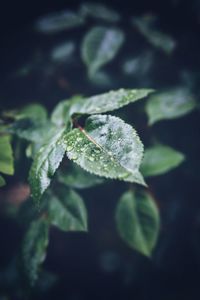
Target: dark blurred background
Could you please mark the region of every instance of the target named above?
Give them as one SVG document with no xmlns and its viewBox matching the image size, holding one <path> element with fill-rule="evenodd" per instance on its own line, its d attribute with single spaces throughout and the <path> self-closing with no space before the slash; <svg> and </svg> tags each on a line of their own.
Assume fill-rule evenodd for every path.
<svg viewBox="0 0 200 300">
<path fill-rule="evenodd" d="M 200 299 L 200 293 L 199 281 L 200 275 L 200 232 L 199 171 L 200 167 L 199 158 L 200 149 L 199 140 L 200 126 L 198 110 L 189 115 L 181 119 L 169 122 L 165 121 L 155 126 L 154 130 L 161 141 L 181 150 L 188 158 L 184 165 L 171 173 L 159 178 L 152 179 L 151 183 L 161 204 L 162 232 L 152 260 L 143 257 L 124 245 L 117 235 L 114 222 L 114 211 L 117 200 L 115 196 L 123 192 L 124 186 L 120 182 L 117 186 L 113 183 L 82 192 L 85 198 L 89 216 L 89 234 L 72 233 L 66 234 L 52 228 L 49 249 L 45 267 L 48 271 L 53 272 L 60 278 L 49 292 L 32 295 L 33 299 L 66 299 L 73 300 L 86 299 L 105 300 L 116 299 L 159 300 Z M 4 109 L 23 105 L 33 101 L 38 101 L 46 105 L 50 110 L 61 99 L 65 98 L 76 92 L 86 93 L 101 92 L 100 88 L 94 89 L 84 83 L 84 73 L 79 74 L 81 82 L 73 84 L 73 80 L 77 80 L 77 74 L 71 74 L 72 82 L 70 89 L 60 89 L 54 75 L 46 80 L 43 70 L 39 70 L 29 78 L 29 83 L 25 85 L 23 80 L 10 78 L 8 75 L 30 58 L 33 48 L 37 49 L 41 46 L 44 54 L 46 45 L 53 45 L 54 38 L 46 38 L 31 31 L 31 27 L 37 18 L 49 13 L 65 9 L 77 10 L 78 5 L 83 1 L 2 1 L 0 5 L 0 38 L 1 42 L 0 53 L 1 70 L 0 75 L 0 107 Z M 179 40 L 179 47 L 171 59 L 162 57 L 162 54 L 156 53 L 159 63 L 153 76 L 153 87 L 158 88 L 173 86 L 180 83 L 180 73 L 186 71 L 195 83 L 194 91 L 199 95 L 197 87 L 199 83 L 199 76 L 195 76 L 200 70 L 200 61 L 199 57 L 200 49 L 200 1 L 183 1 L 179 0 L 157 1 L 139 0 L 141 1 L 100 1 L 120 12 L 125 19 L 131 16 L 152 13 L 159 17 L 160 28 L 175 38 Z M 9 264 L 19 246 L 19 242 L 23 235 L 23 229 L 16 226 L 15 222 L 2 215 L 0 221 L 0 263 L 3 269 Z M 0 299 L 21 299 L 13 294 L 10 298 L 0 297 Z M 76 29 L 75 36 L 78 40 L 81 29 Z M 130 82 L 126 81 L 123 85 L 130 86 Z M 64 71 L 58 71 L 63 77 Z M 43 84 L 38 88 L 41 79 Z M 126 25 L 124 20 L 124 29 L 126 31 Z M 121 87 L 117 82 L 115 87 Z M 131 45 L 135 41 L 130 39 Z M 135 84 L 141 85 L 137 80 Z"/>
</svg>

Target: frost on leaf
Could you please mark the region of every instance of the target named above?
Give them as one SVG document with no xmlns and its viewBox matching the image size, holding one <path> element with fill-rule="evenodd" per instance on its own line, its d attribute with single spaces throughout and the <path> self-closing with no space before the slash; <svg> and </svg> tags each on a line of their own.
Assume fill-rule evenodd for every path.
<svg viewBox="0 0 200 300">
<path fill-rule="evenodd" d="M 77 101 L 71 106 L 70 113 L 72 115 L 76 113 L 83 114 L 93 114 L 102 113 L 115 110 L 146 97 L 147 96 L 153 92 L 155 90 L 149 89 L 120 89 L 118 90 L 114 90 L 98 95 L 89 97 L 89 98 L 84 99 L 80 99 Z"/>
<path fill-rule="evenodd" d="M 71 159 L 87 171 L 97 175 L 109 178 L 114 178 L 145 185 L 143 178 L 139 171 L 139 166 L 140 166 L 143 154 L 143 146 L 135 130 L 129 125 L 125 123 L 119 118 L 107 115 L 93 115 L 87 119 L 86 124 L 84 129 L 75 128 L 67 134 L 65 139 L 67 155 L 69 159 Z"/>
</svg>

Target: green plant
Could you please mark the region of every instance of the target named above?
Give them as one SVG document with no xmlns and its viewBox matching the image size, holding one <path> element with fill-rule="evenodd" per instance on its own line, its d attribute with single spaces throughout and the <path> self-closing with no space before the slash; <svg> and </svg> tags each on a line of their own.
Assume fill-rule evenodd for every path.
<svg viewBox="0 0 200 300">
<path fill-rule="evenodd" d="M 20 259 L 22 272 L 31 287 L 37 284 L 41 266 L 45 258 L 49 241 L 49 230 L 52 225 L 63 231 L 88 231 L 87 211 L 81 190 L 91 188 L 97 185 L 104 185 L 123 183 L 123 192 L 116 197 L 116 210 L 113 214 L 119 234 L 126 244 L 143 255 L 151 257 L 159 236 L 160 226 L 159 202 L 155 197 L 151 177 L 164 174 L 179 166 L 185 159 L 185 155 L 160 141 L 157 136 L 154 124 L 163 120 L 169 120 L 181 117 L 189 113 L 197 107 L 196 101 L 187 85 L 179 82 L 176 87 L 165 87 L 158 90 L 139 87 L 143 86 L 150 87 L 145 82 L 154 57 L 154 52 L 148 51 L 137 57 L 125 56 L 116 62 L 120 67 L 121 73 L 110 71 L 111 63 L 117 56 L 125 42 L 126 36 L 123 29 L 119 28 L 120 18 L 119 14 L 99 4 L 95 5 L 85 3 L 77 13 L 63 13 L 52 15 L 40 20 L 36 23 L 36 29 L 44 34 L 54 34 L 63 30 L 70 30 L 84 25 L 88 18 L 95 18 L 100 22 L 87 31 L 81 42 L 80 51 L 81 71 L 84 71 L 83 84 L 92 86 L 96 90 L 113 90 L 92 96 L 79 96 L 80 88 L 76 88 L 77 93 L 70 92 L 71 97 L 57 103 L 51 113 L 42 105 L 38 103 L 26 105 L 14 111 L 4 110 L 1 115 L 0 132 L 0 175 L 0 186 L 5 185 L 4 175 L 13 175 L 14 163 L 18 174 L 24 169 L 23 180 L 30 185 L 30 197 L 11 213 L 23 224 L 26 229 L 22 245 L 18 255 Z M 176 47 L 175 40 L 154 28 L 155 19 L 151 16 L 131 18 L 131 23 L 156 51 L 163 51 L 165 55 L 171 55 Z M 51 52 L 50 60 L 41 64 L 40 57 L 35 58 L 34 66 L 29 64 L 14 75 L 25 77 L 36 70 L 42 73 L 50 65 L 55 72 L 67 62 L 73 61 L 78 41 L 71 40 L 55 47 Z M 121 86 L 132 86 L 132 77 L 139 75 L 142 79 L 137 89 L 125 88 L 117 89 Z M 130 79 L 123 84 L 124 76 Z M 79 78 L 73 86 L 78 86 Z M 91 95 L 90 89 L 86 94 Z"/>
<path fill-rule="evenodd" d="M 58 103 L 48 119 L 46 109 L 38 104 L 28 106 L 13 114 L 14 121 L 10 124 L 5 125 L 1 131 L 1 142 L 7 144 L 9 159 L 2 156 L 1 171 L 6 173 L 5 169 L 12 169 L 12 162 L 11 151 L 8 136 L 13 135 L 19 139 L 26 140 L 26 155 L 33 160 L 29 173 L 29 182 L 31 190 L 31 195 L 38 207 L 37 217 L 30 222 L 24 241 L 22 249 L 22 259 L 27 276 L 32 284 L 37 280 L 38 268 L 44 259 L 48 242 L 48 231 L 51 224 L 65 231 L 87 231 L 87 214 L 83 200 L 75 189 L 87 188 L 99 184 L 105 184 L 106 180 L 99 177 L 122 180 L 128 183 L 128 191 L 122 195 L 116 208 L 116 220 L 119 233 L 124 241 L 131 247 L 145 255 L 150 256 L 156 243 L 159 231 L 159 214 L 158 209 L 143 177 L 155 176 L 169 171 L 180 164 L 184 159 L 184 155 L 165 145 L 160 145 L 157 141 L 154 146 L 146 149 L 143 160 L 143 145 L 135 129 L 119 118 L 105 113 L 115 110 L 146 97 L 150 96 L 146 107 L 151 121 L 152 107 L 158 96 L 153 96 L 155 92 L 149 89 L 127 90 L 122 89 L 87 98 L 78 96 Z"/>
</svg>

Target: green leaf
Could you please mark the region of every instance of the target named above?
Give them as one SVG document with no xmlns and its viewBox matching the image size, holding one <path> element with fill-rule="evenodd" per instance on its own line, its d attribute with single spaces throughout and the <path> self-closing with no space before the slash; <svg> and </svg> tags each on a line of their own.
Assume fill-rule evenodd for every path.
<svg viewBox="0 0 200 300">
<path fill-rule="evenodd" d="M 26 106 L 18 112 L 17 118 L 27 118 L 39 120 L 47 120 L 47 111 L 45 107 L 37 103 L 33 103 Z"/>
<path fill-rule="evenodd" d="M 59 12 L 50 14 L 45 16 L 38 19 L 35 25 L 36 29 L 40 32 L 47 34 L 56 33 L 60 32 L 64 30 L 68 30 L 82 25 L 83 23 L 84 25 L 84 20 L 83 16 L 77 14 L 71 11 L 61 11 Z"/>
<path fill-rule="evenodd" d="M 53 135 L 56 129 L 54 125 L 48 121 L 29 119 L 25 118 L 27 119 L 22 119 L 18 120 L 11 125 L 8 129 L 9 133 L 17 135 L 18 137 L 26 140 L 32 142 L 41 143 L 43 144 L 49 137 Z"/>
<path fill-rule="evenodd" d="M 143 146 L 135 130 L 129 125 L 125 123 L 119 118 L 107 115 L 93 115 L 88 118 L 84 129 L 78 128 L 74 129 L 66 135 L 66 141 L 67 156 L 79 165 L 84 169 L 89 172 L 103 177 L 119 179 L 131 182 L 136 182 L 140 184 L 145 184 L 142 176 L 138 170 L 143 156 Z"/>
<path fill-rule="evenodd" d="M 162 32 L 155 28 L 155 24 L 156 19 L 155 17 L 150 15 L 151 16 L 147 16 L 137 17 L 132 18 L 132 23 L 138 30 L 147 40 L 147 41 L 155 47 L 160 49 L 167 54 L 171 54 L 174 50 L 176 47 L 176 41 L 170 36 L 169 35 Z"/>
<path fill-rule="evenodd" d="M 30 170 L 29 175 L 29 181 L 32 195 L 35 200 L 39 200 L 44 192 L 48 187 L 55 172 L 59 166 L 63 158 L 65 151 L 65 147 L 63 143 L 64 138 L 66 133 L 64 129 L 60 129 L 55 136 L 51 138 L 49 142 L 45 145 L 41 147 L 38 153 L 35 158 Z"/>
<path fill-rule="evenodd" d="M 146 150 L 145 149 L 144 157 L 141 166 L 141 172 L 145 177 L 152 176 L 160 175 L 165 173 L 175 168 L 180 165 L 183 161 L 185 156 L 181 153 L 167 146 L 161 145 L 156 145 Z"/>
<path fill-rule="evenodd" d="M 146 107 L 146 111 L 148 115 L 149 122 L 149 126 L 161 120 L 168 119 L 172 119 L 180 117 L 189 113 L 196 107 L 196 103 L 194 99 L 187 89 L 183 88 L 178 88 L 176 89 L 171 90 L 164 92 L 158 93 L 151 95 L 149 99 L 148 100 Z"/>
<path fill-rule="evenodd" d="M 52 224 L 56 226 L 60 229 L 66 231 L 87 231 L 87 212 L 83 201 L 81 197 L 74 191 L 65 187 L 59 188 L 58 194 L 51 194 L 48 200 L 48 208 L 47 215 L 48 213 L 48 218 Z"/>
<path fill-rule="evenodd" d="M 14 167 L 13 154 L 10 142 L 10 136 L 6 135 L 2 135 L 4 136 L 0 136 L 0 172 L 1 172 L 8 175 L 13 175 L 14 171 Z"/>
<path fill-rule="evenodd" d="M 81 99 L 72 104 L 70 111 L 70 115 L 77 114 L 75 113 L 82 114 L 91 114 L 104 113 L 106 112 L 115 110 L 134 102 L 135 102 L 147 96 L 155 90 L 149 89 L 120 89 L 118 90 L 110 91 L 106 93 L 101 94 L 84 99 Z"/>
<path fill-rule="evenodd" d="M 25 235 L 22 245 L 22 265 L 24 273 L 24 274 L 28 280 L 30 285 L 33 286 L 38 278 L 40 265 L 42 264 L 45 259 L 46 255 L 46 251 L 48 244 L 49 240 L 48 236 L 49 226 L 48 221 L 44 218 L 43 217 L 37 220 L 33 221 L 32 221 Z"/>
<path fill-rule="evenodd" d="M 64 100 L 58 103 L 54 109 L 51 115 L 51 121 L 57 126 L 62 126 L 68 123 L 71 117 L 70 110 L 70 109 L 74 102 L 75 104 L 79 99 L 83 98 L 79 95 L 77 95 L 67 100 Z"/>
<path fill-rule="evenodd" d="M 72 58 L 72 55 L 75 51 L 75 44 L 73 42 L 69 41 L 61 44 L 60 44 L 53 48 L 50 55 L 53 62 L 60 63 L 65 63 L 70 59 Z"/>
<path fill-rule="evenodd" d="M 104 179 L 89 173 L 84 170 L 77 165 L 69 162 L 69 166 L 68 164 L 64 173 L 63 171 L 58 173 L 58 181 L 70 187 L 76 188 L 79 189 L 83 189 L 91 187 L 97 185 L 102 184 L 104 181 Z"/>
<path fill-rule="evenodd" d="M 136 78 L 140 78 L 145 76 L 149 76 L 150 72 L 152 72 L 152 68 L 154 63 L 155 57 L 154 51 L 150 50 L 149 51 L 145 51 L 143 52 L 137 56 L 130 58 L 129 58 L 124 62 L 122 66 L 122 70 L 124 74 L 129 76 L 133 76 Z"/>
<path fill-rule="evenodd" d="M 109 62 L 114 59 L 122 45 L 124 41 L 124 36 L 123 32 L 119 29 L 115 28 L 109 28 L 101 26 L 98 26 L 91 29 L 86 35 L 83 42 L 81 49 L 81 54 L 82 58 L 88 69 L 90 76 L 91 76 L 95 73 L 102 67 Z"/>
<path fill-rule="evenodd" d="M 81 4 L 80 13 L 85 17 L 86 17 L 90 16 L 94 18 L 103 20 L 104 21 L 112 22 L 114 23 L 119 21 L 120 19 L 120 15 L 115 11 L 111 9 L 100 3 L 86 3 L 88 2 Z"/>
<path fill-rule="evenodd" d="M 92 84 L 97 86 L 106 88 L 114 86 L 113 85 L 113 80 L 109 74 L 105 72 L 100 70 L 101 71 L 97 71 L 94 75 L 93 73 L 93 76 L 89 78 L 89 80 Z"/>
<path fill-rule="evenodd" d="M 6 183 L 3 177 L 0 175 L 0 187 L 3 187 Z"/>
<path fill-rule="evenodd" d="M 132 248 L 147 256 L 151 256 L 152 251 L 156 243 L 158 237 L 159 229 L 159 213 L 155 204 L 154 200 L 147 193 L 143 193 L 139 195 L 135 195 L 132 191 L 128 191 L 122 195 L 117 206 L 116 215 L 117 228 L 122 239 Z"/>
</svg>

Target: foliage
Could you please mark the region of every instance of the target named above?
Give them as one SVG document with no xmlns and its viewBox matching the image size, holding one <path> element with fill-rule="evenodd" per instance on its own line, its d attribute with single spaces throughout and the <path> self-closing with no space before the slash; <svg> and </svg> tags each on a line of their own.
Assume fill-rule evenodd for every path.
<svg viewBox="0 0 200 300">
<path fill-rule="evenodd" d="M 50 223 L 65 231 L 77 230 L 87 231 L 87 216 L 83 201 L 75 191 L 67 189 L 67 185 L 72 188 L 86 188 L 104 182 L 98 176 L 115 179 L 119 179 L 127 182 L 136 183 L 146 186 L 143 176 L 153 176 L 164 173 L 179 165 L 184 159 L 183 155 L 167 146 L 158 145 L 146 150 L 143 161 L 143 145 L 135 129 L 119 118 L 104 113 L 115 110 L 146 97 L 152 93 L 152 89 L 137 89 L 131 90 L 122 89 L 86 98 L 76 96 L 68 100 L 62 101 L 54 108 L 49 120 L 43 107 L 34 105 L 24 108 L 21 112 L 16 114 L 16 120 L 4 130 L 20 138 L 28 141 L 29 145 L 39 144 L 37 153 L 33 156 L 33 161 L 29 174 L 29 182 L 32 196 L 41 208 L 41 216 L 37 221 L 33 220 L 26 234 L 22 250 L 22 254 L 25 271 L 32 270 L 27 275 L 32 285 L 36 281 L 39 267 L 44 259 L 48 242 L 48 230 Z M 157 240 L 159 229 L 159 214 L 153 199 L 146 191 L 135 194 L 129 191 L 122 196 L 117 207 L 116 219 L 119 232 L 123 240 L 130 246 L 145 255 L 150 256 Z M 55 178 L 54 174 L 63 160 L 65 152 L 68 158 L 84 169 L 83 171 L 75 165 L 70 164 L 66 171 L 61 170 Z M 44 193 L 49 186 L 53 177 L 54 185 Z M 30 115 L 30 107 L 34 113 Z M 8 162 L 3 160 L 2 165 Z M 80 125 L 84 120 L 84 126 Z M 5 172 L 5 168 L 0 169 Z"/>
<path fill-rule="evenodd" d="M 75 231 L 86 232 L 88 228 L 87 206 L 81 189 L 95 190 L 100 185 L 109 185 L 116 181 L 116 187 L 121 184 L 122 190 L 116 205 L 115 220 L 119 235 L 128 247 L 143 255 L 151 257 L 157 244 L 160 230 L 160 217 L 159 206 L 152 191 L 151 178 L 160 175 L 165 180 L 165 174 L 179 166 L 187 158 L 180 148 L 159 140 L 156 130 L 159 122 L 177 119 L 190 113 L 198 107 L 195 94 L 189 84 L 179 84 L 175 87 L 154 89 L 156 85 L 149 74 L 152 70 L 157 54 L 157 48 L 168 59 L 177 46 L 176 41 L 169 35 L 157 29 L 156 24 L 157 19 L 152 16 L 133 17 L 129 20 L 129 25 L 134 27 L 147 42 L 149 48 L 135 56 L 124 55 L 123 60 L 120 55 L 131 40 L 127 38 L 127 34 L 120 24 L 121 16 L 114 10 L 99 3 L 83 3 L 77 12 L 65 11 L 52 14 L 38 20 L 35 25 L 35 30 L 44 36 L 58 34 L 78 28 L 82 29 L 89 19 L 93 19 L 95 24 L 81 37 L 79 45 L 73 36 L 50 49 L 47 61 L 35 59 L 33 65 L 29 64 L 25 72 L 14 73 L 22 77 L 35 72 L 41 76 L 43 83 L 51 73 L 57 74 L 66 67 L 68 73 L 74 73 L 76 77 L 74 86 L 67 81 L 61 81 L 64 88 L 64 96 L 60 102 L 56 92 L 56 102 L 52 110 L 38 103 L 28 104 L 17 110 L 6 110 L 1 113 L 0 142 L 0 187 L 6 184 L 1 174 L 14 175 L 14 163 L 21 168 L 27 161 L 26 171 L 29 175 L 21 178 L 30 185 L 30 197 L 16 209 L 16 218 L 27 226 L 20 253 L 22 271 L 28 281 L 29 287 L 37 284 L 42 273 L 41 266 L 45 259 L 49 240 L 49 232 L 52 225 L 65 232 Z M 139 85 L 133 78 L 141 79 Z M 81 80 L 77 77 L 81 74 Z M 85 90 L 81 84 L 86 86 Z"/>
</svg>

